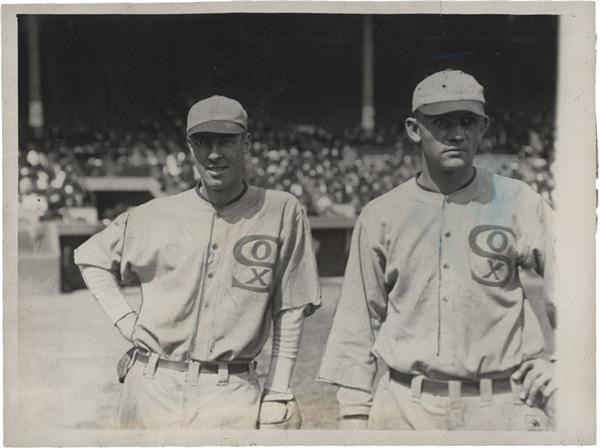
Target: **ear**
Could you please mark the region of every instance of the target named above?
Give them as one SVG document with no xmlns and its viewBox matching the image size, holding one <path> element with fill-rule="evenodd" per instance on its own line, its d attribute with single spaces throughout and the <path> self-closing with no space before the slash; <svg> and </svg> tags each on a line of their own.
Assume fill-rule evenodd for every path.
<svg viewBox="0 0 600 448">
<path fill-rule="evenodd" d="M 248 131 L 247 130 L 244 134 L 243 138 L 244 152 L 245 152 L 249 151 L 252 143 L 252 137 L 250 132 Z"/>
<path fill-rule="evenodd" d="M 413 117 L 410 117 L 405 120 L 405 127 L 408 135 L 411 140 L 415 143 L 420 143 L 421 139 L 420 131 L 417 119 Z"/>
<path fill-rule="evenodd" d="M 487 130 L 489 127 L 490 120 L 488 116 L 484 116 L 482 121 L 481 119 L 480 130 L 482 137 L 487 131 Z"/>
</svg>

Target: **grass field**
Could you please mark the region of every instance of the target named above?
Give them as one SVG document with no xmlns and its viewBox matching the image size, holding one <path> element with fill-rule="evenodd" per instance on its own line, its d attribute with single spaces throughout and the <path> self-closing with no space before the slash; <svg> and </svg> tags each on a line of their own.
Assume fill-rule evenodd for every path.
<svg viewBox="0 0 600 448">
<path fill-rule="evenodd" d="M 117 381 L 115 367 L 120 356 L 128 347 L 87 291 L 77 291 L 73 293 L 47 296 L 20 296 L 18 304 L 18 420 L 21 426 L 31 431 L 54 429 L 96 429 L 113 428 L 120 387 Z M 303 415 L 305 429 L 333 429 L 337 427 L 338 415 L 334 386 L 319 383 L 315 379 L 340 288 L 340 279 L 322 279 L 324 307 L 307 320 L 293 383 Z M 267 367 L 270 349 L 267 345 L 259 358 L 259 372 L 263 377 Z M 531 297 L 539 294 L 539 280 L 528 280 Z M 134 306 L 140 301 L 136 289 L 128 289 L 127 294 Z"/>
</svg>

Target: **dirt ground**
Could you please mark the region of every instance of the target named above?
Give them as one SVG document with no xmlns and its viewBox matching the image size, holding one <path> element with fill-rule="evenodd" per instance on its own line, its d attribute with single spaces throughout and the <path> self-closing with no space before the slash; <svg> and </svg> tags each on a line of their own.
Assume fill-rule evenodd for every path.
<svg viewBox="0 0 600 448">
<path fill-rule="evenodd" d="M 114 428 L 114 420 L 121 386 L 116 379 L 116 363 L 128 346 L 87 291 L 80 290 L 72 293 L 47 296 L 19 296 L 18 325 L 19 421 L 30 430 L 55 428 L 70 429 L 97 429 Z M 324 279 L 323 284 L 323 307 L 307 319 L 293 384 L 304 418 L 304 428 L 334 428 L 336 424 L 335 387 L 314 381 L 340 287 L 340 279 Z M 258 372 L 263 377 L 269 361 L 270 343 L 260 355 Z M 139 295 L 134 287 L 125 290 L 133 306 L 139 304 Z"/>
<path fill-rule="evenodd" d="M 119 358 L 128 347 L 127 342 L 121 338 L 87 291 L 80 290 L 72 293 L 48 296 L 20 296 L 18 304 L 18 404 L 18 421 L 29 431 L 56 429 L 101 429 L 114 428 L 114 421 L 121 385 L 117 382 L 115 366 Z M 335 397 L 335 387 L 315 381 L 318 368 L 340 288 L 340 279 L 322 279 L 324 306 L 307 320 L 293 383 L 303 415 L 305 429 L 335 429 L 339 420 Z M 267 345 L 259 358 L 259 371 L 263 376 L 267 367 L 270 349 Z M 126 293 L 135 307 L 139 301 L 138 290 L 131 288 Z M 539 291 L 539 280 L 529 280 L 533 296 Z"/>
</svg>

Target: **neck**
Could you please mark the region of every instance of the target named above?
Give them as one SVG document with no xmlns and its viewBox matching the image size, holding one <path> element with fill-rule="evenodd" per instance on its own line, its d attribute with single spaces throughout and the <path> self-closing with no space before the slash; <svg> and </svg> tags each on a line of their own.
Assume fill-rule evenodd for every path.
<svg viewBox="0 0 600 448">
<path fill-rule="evenodd" d="M 208 201 L 215 206 L 219 207 L 224 206 L 234 201 L 244 191 L 245 185 L 244 181 L 240 181 L 240 182 L 233 185 L 229 188 L 225 190 L 216 190 L 206 189 L 204 184 L 200 184 L 197 190 L 199 195 Z"/>
<path fill-rule="evenodd" d="M 472 164 L 463 169 L 452 171 L 447 171 L 441 170 L 435 167 L 430 167 L 424 159 L 422 164 L 423 168 L 421 174 L 419 175 L 418 182 L 421 186 L 429 190 L 435 191 L 446 195 L 450 194 L 462 188 L 474 177 L 475 170 Z"/>
</svg>

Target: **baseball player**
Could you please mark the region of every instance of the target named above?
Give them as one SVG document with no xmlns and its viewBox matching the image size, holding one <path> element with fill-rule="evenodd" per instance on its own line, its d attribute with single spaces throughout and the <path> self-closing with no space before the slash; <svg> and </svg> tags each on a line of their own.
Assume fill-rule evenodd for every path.
<svg viewBox="0 0 600 448">
<path fill-rule="evenodd" d="M 319 374 L 319 380 L 337 384 L 342 428 L 358 428 L 412 430 L 541 430 L 550 428 L 549 416 L 541 409 L 555 390 L 552 360 L 548 360 L 541 328 L 519 280 L 519 269 L 534 269 L 544 276 L 546 297 L 551 304 L 554 263 L 552 248 L 551 211 L 542 198 L 523 182 L 499 176 L 472 164 L 477 147 L 488 126 L 483 88 L 473 77 L 461 71 L 447 70 L 428 76 L 415 88 L 412 104 L 413 115 L 405 121 L 408 135 L 422 150 L 422 171 L 415 177 L 368 204 L 357 220 L 342 290 Z M 373 397 L 372 391 L 378 360 L 388 367 Z"/>
<path fill-rule="evenodd" d="M 91 238 L 76 250 L 75 259 L 91 292 L 124 338 L 134 347 L 119 365 L 125 378 L 119 408 L 119 423 L 126 428 L 252 429 L 258 424 L 260 428 L 298 428 L 301 420 L 290 385 L 304 320 L 320 305 L 320 288 L 311 237 L 304 210 L 296 198 L 287 193 L 254 187 L 244 182 L 244 157 L 251 144 L 246 112 L 236 100 L 214 95 L 191 106 L 187 120 L 187 141 L 201 177 L 197 187 L 172 196 L 155 199 L 118 216 L 106 229 Z M 273 327 L 272 356 L 263 391 L 255 375 L 255 360 Z M 132 310 L 118 286 L 134 279 L 141 285 L 142 301 L 139 310 Z"/>
</svg>

